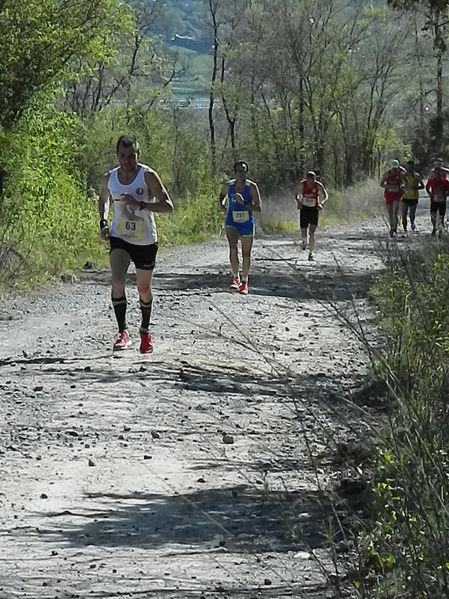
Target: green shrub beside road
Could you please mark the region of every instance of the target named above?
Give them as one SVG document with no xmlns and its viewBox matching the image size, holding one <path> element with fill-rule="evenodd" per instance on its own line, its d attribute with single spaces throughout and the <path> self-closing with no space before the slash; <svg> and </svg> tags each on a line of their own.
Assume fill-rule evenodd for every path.
<svg viewBox="0 0 449 599">
<path fill-rule="evenodd" d="M 379 363 L 379 376 L 386 380 L 389 388 L 388 423 L 385 440 L 379 448 L 374 486 L 377 499 L 374 509 L 375 515 L 370 533 L 365 539 L 371 581 L 375 581 L 376 597 L 431 598 L 449 597 L 449 430 L 447 425 L 449 409 L 449 314 L 447 307 L 449 288 L 449 255 L 440 250 L 431 261 L 428 256 L 407 258 L 402 255 L 400 269 L 391 271 L 375 288 L 374 297 L 380 311 L 381 323 L 386 336 L 386 348 L 384 356 Z"/>
</svg>

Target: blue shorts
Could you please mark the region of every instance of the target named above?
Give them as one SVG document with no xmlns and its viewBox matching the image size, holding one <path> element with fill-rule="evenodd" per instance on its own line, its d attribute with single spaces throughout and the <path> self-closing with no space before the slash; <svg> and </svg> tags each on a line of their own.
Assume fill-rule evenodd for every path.
<svg viewBox="0 0 449 599">
<path fill-rule="evenodd" d="M 227 229 L 228 228 L 234 229 L 238 232 L 239 236 L 253 236 L 254 234 L 254 224 L 250 222 L 249 226 L 248 223 L 240 224 L 234 223 L 229 225 L 226 221 L 225 225 Z"/>
</svg>

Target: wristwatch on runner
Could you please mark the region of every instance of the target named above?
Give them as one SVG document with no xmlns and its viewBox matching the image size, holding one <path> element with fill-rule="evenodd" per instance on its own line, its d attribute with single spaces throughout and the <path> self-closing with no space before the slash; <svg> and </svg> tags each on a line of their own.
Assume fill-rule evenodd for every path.
<svg viewBox="0 0 449 599">
<path fill-rule="evenodd" d="M 143 210 L 145 207 L 146 203 L 144 201 L 140 201 L 139 208 L 140 206 L 140 210 Z"/>
</svg>

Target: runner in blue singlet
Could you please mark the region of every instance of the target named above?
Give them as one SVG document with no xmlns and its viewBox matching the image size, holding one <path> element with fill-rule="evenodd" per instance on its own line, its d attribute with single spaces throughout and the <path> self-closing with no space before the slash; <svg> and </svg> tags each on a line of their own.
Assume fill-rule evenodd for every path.
<svg viewBox="0 0 449 599">
<path fill-rule="evenodd" d="M 255 225 L 253 212 L 260 212 L 261 208 L 260 194 L 257 184 L 247 179 L 248 166 L 246 162 L 239 160 L 234 165 L 235 178 L 224 185 L 219 197 L 219 207 L 227 213 L 225 222 L 226 232 L 230 250 L 230 260 L 233 278 L 230 287 L 237 290 L 246 295 L 248 291 L 248 278 Z M 239 238 L 241 240 L 242 252 L 242 279 L 240 279 L 239 268 L 238 243 Z M 226 209 L 225 203 L 226 197 L 228 200 Z"/>
</svg>

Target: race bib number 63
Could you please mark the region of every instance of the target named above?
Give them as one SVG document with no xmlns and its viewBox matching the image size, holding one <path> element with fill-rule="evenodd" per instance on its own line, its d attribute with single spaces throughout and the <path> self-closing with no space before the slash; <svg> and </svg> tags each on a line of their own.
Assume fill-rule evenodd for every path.
<svg viewBox="0 0 449 599">
<path fill-rule="evenodd" d="M 143 240 L 144 234 L 144 223 L 141 221 L 135 221 L 123 219 L 120 219 L 118 225 L 117 231 L 119 235 L 123 236 L 130 237 L 137 240 Z"/>
</svg>

